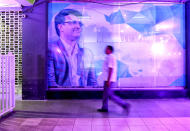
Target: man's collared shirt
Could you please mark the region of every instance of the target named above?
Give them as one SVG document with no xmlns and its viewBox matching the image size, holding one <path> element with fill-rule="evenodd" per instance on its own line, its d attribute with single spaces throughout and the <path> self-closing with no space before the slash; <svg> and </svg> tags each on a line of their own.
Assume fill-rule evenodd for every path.
<svg viewBox="0 0 190 131">
<path fill-rule="evenodd" d="M 77 62 L 77 55 L 79 48 L 77 42 L 75 45 L 71 45 L 67 44 L 66 43 L 62 38 L 61 41 L 66 51 L 67 56 L 70 64 L 71 69 L 71 73 L 72 79 L 71 78 L 72 82 L 72 86 L 79 86 L 79 80 L 80 76 L 78 75 L 77 74 L 77 66 L 75 65 L 79 64 Z"/>
<path fill-rule="evenodd" d="M 112 82 L 116 82 L 117 80 L 117 65 L 115 56 L 112 54 L 108 54 L 110 55 L 107 55 L 104 61 L 103 67 L 103 71 L 104 81 L 107 81 L 108 80 L 108 76 L 109 68 L 112 68 L 112 72 L 110 80 Z"/>
</svg>

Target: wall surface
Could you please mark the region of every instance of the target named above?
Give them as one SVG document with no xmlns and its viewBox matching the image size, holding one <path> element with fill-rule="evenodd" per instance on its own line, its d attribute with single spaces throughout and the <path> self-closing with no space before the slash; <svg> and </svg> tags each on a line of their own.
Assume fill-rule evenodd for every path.
<svg viewBox="0 0 190 131">
<path fill-rule="evenodd" d="M 38 1 L 34 7 L 34 8 L 25 7 L 23 8 L 24 12 L 25 15 L 26 13 L 26 18 L 23 19 L 23 60 L 22 58 L 23 64 L 23 86 L 22 91 L 23 99 L 45 99 L 47 86 L 47 73 L 46 66 L 47 61 L 46 57 L 47 53 L 46 54 L 47 48 L 47 35 L 48 31 L 47 30 L 47 12 L 48 14 L 47 7 L 47 3 L 44 3 L 43 0 L 38 0 Z M 188 45 L 190 42 L 190 33 L 188 33 L 190 30 L 190 25 L 186 24 L 186 29 L 187 29 L 186 33 L 187 57 L 186 56 L 187 64 L 187 86 L 189 90 L 190 88 L 190 70 L 188 67 L 190 58 L 190 54 L 189 49 L 190 51 L 190 46 Z M 190 23 L 190 16 L 189 18 L 188 14 L 190 11 L 190 3 L 189 1 L 186 5 L 186 23 L 188 23 Z"/>
<path fill-rule="evenodd" d="M 187 2 L 186 5 L 186 9 L 185 7 L 186 13 L 186 67 L 187 81 L 186 86 L 187 84 L 187 90 L 188 88 L 189 92 L 188 94 L 190 98 L 190 70 L 189 66 L 190 62 L 190 2 Z"/>
<path fill-rule="evenodd" d="M 29 7 L 25 7 L 23 8 L 23 12 L 26 16 L 27 17 L 23 19 L 23 68 L 23 82 L 22 95 L 23 99 L 45 99 L 45 95 L 46 85 L 47 84 L 46 79 L 46 66 L 47 36 L 47 3 L 42 0 L 38 0 L 36 4 L 35 2 L 34 8 Z"/>
</svg>

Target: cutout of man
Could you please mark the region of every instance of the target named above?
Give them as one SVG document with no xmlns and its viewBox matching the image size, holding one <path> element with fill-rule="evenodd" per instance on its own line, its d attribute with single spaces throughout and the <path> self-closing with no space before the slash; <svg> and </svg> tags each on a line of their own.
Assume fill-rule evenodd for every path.
<svg viewBox="0 0 190 131">
<path fill-rule="evenodd" d="M 51 43 L 49 43 L 48 58 L 48 85 L 51 87 L 67 87 L 84 86 L 82 87 L 89 86 L 94 86 L 97 84 L 94 72 L 92 68 L 92 60 L 93 56 L 89 49 L 80 48 L 78 43 L 79 41 L 82 29 L 82 25 L 83 25 L 80 19 L 83 15 L 81 13 L 75 10 L 71 9 L 63 9 L 56 15 L 55 20 L 55 26 L 56 32 L 59 37 L 59 40 L 55 42 Z M 86 66 L 86 65 L 90 65 L 91 66 Z M 85 61 L 88 60 L 88 62 Z"/>
</svg>

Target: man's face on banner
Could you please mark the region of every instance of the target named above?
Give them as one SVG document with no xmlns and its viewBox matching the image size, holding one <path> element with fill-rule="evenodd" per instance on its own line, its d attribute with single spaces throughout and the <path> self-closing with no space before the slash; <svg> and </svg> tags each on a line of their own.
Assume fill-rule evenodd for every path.
<svg viewBox="0 0 190 131">
<path fill-rule="evenodd" d="M 80 20 L 77 16 L 73 15 L 68 15 L 66 16 L 65 17 L 65 21 L 62 25 L 61 23 L 60 30 L 60 35 L 62 32 L 62 34 L 71 40 L 78 40 L 76 39 L 80 38 L 80 36 L 82 29 L 82 24 Z"/>
</svg>

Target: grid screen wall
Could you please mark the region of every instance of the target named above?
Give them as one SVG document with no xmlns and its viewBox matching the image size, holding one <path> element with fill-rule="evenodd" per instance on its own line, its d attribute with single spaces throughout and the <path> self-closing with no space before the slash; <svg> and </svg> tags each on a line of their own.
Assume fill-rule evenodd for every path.
<svg viewBox="0 0 190 131">
<path fill-rule="evenodd" d="M 12 52 L 15 56 L 15 84 L 17 87 L 21 87 L 22 85 L 22 11 L 0 11 L 0 52 L 2 55 L 7 54 L 9 53 L 7 52 Z"/>
</svg>

